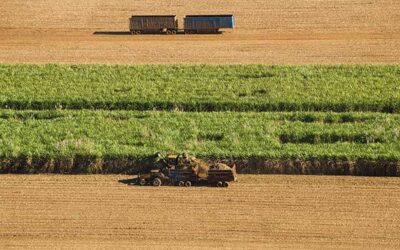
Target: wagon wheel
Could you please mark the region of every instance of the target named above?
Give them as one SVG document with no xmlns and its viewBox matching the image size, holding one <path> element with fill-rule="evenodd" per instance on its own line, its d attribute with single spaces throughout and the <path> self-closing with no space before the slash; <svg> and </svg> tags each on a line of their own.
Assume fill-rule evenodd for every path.
<svg viewBox="0 0 400 250">
<path fill-rule="evenodd" d="M 185 183 L 185 187 L 191 187 L 192 185 L 193 184 L 189 181 L 186 181 Z"/>
<path fill-rule="evenodd" d="M 222 181 L 218 181 L 217 183 L 217 187 L 223 187 L 223 185 Z"/>
<path fill-rule="evenodd" d="M 144 179 L 140 179 L 139 181 L 139 185 L 142 186 L 146 185 L 146 180 Z"/>
<path fill-rule="evenodd" d="M 225 188 L 229 187 L 230 184 L 228 184 L 230 183 L 225 181 L 223 184 L 223 187 L 227 187 Z"/>
<path fill-rule="evenodd" d="M 185 182 L 183 181 L 179 181 L 178 185 L 181 187 L 185 186 Z"/>
<path fill-rule="evenodd" d="M 162 184 L 160 179 L 159 178 L 155 178 L 152 183 L 154 187 L 155 186 L 161 186 L 161 184 Z"/>
</svg>

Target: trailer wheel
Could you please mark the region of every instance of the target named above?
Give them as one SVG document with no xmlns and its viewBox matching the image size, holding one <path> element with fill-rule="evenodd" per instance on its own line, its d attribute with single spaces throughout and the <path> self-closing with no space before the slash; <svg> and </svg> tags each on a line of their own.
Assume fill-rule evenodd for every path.
<svg viewBox="0 0 400 250">
<path fill-rule="evenodd" d="M 171 33 L 172 35 L 176 35 L 177 34 L 176 30 L 172 30 Z"/>
<path fill-rule="evenodd" d="M 230 184 L 228 184 L 230 183 L 225 181 L 223 184 L 223 187 L 227 187 L 225 188 L 229 187 Z"/>
<path fill-rule="evenodd" d="M 185 187 L 191 187 L 192 185 L 193 184 L 189 181 L 186 181 L 185 183 Z"/>
<path fill-rule="evenodd" d="M 167 35 L 171 35 L 172 33 L 172 31 L 171 30 L 167 30 L 166 33 Z"/>
<path fill-rule="evenodd" d="M 154 187 L 155 186 L 161 186 L 162 183 L 160 179 L 159 178 L 155 178 L 152 183 Z"/>
<path fill-rule="evenodd" d="M 142 31 L 139 30 L 135 31 L 136 36 L 137 35 L 140 35 L 142 33 L 140 32 Z"/>
<path fill-rule="evenodd" d="M 185 186 L 185 182 L 183 181 L 179 181 L 178 186 L 182 187 Z"/>
<path fill-rule="evenodd" d="M 217 183 L 217 187 L 223 187 L 223 185 L 222 181 L 218 181 Z"/>
<path fill-rule="evenodd" d="M 139 185 L 142 186 L 146 185 L 146 180 L 144 179 L 140 179 L 139 181 Z"/>
</svg>

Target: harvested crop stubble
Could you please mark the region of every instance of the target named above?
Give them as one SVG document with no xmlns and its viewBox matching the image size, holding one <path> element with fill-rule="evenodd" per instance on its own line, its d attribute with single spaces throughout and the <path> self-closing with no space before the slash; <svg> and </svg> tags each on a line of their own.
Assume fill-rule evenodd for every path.
<svg viewBox="0 0 400 250">
<path fill-rule="evenodd" d="M 319 161 L 324 166 L 314 173 L 336 173 L 349 174 L 363 171 L 342 170 L 334 171 L 321 169 L 332 163 L 326 163 L 322 160 L 339 162 L 355 161 L 358 166 L 365 166 L 360 159 L 365 159 L 374 169 L 378 162 L 386 162 L 383 173 L 393 175 L 397 173 L 396 164 L 400 157 L 400 118 L 398 114 L 367 113 L 259 113 L 224 112 L 198 113 L 148 111 L 144 112 L 132 111 L 90 111 L 86 110 L 74 111 L 22 111 L 0 110 L 0 132 L 1 172 L 54 172 L 119 173 L 129 170 L 137 170 L 148 157 L 159 151 L 176 153 L 184 151 L 202 158 L 215 161 L 252 159 L 266 162 L 272 159 L 287 160 L 288 164 L 283 162 L 279 172 L 290 173 L 313 173 L 312 168 L 318 168 L 313 165 L 296 170 L 289 166 L 296 161 Z M 240 172 L 275 172 L 275 170 L 258 169 L 256 165 L 242 163 Z M 292 121 L 294 117 L 300 117 L 314 116 L 315 122 Z M 347 117 L 344 123 L 342 117 Z M 283 136 L 289 140 L 283 141 Z M 252 166 L 250 171 L 247 166 Z"/>
<path fill-rule="evenodd" d="M 295 0 L 286 1 L 278 0 L 212 0 L 191 1 L 183 0 L 153 0 L 149 1 L 111 0 L 2 0 L 0 6 L 0 63 L 69 63 L 148 64 L 195 63 L 230 64 L 256 63 L 271 64 L 284 64 L 399 63 L 400 53 L 400 27 L 399 22 L 400 0 Z M 158 15 L 177 14 L 181 29 L 184 14 L 219 14 L 231 13 L 236 17 L 236 28 L 221 35 L 183 35 L 173 36 L 153 35 L 131 36 L 128 30 L 128 16 L 152 14 Z"/>
<path fill-rule="evenodd" d="M 333 111 L 337 112 L 354 111 L 372 111 L 393 113 L 400 111 L 400 86 L 398 82 L 400 75 L 400 66 L 288 66 L 243 65 L 235 66 L 208 66 L 204 65 L 190 66 L 177 65 L 169 66 L 116 66 L 94 65 L 0 65 L 0 107 L 18 109 L 53 109 L 57 108 L 72 109 L 99 109 L 154 110 L 213 111 Z"/>
</svg>

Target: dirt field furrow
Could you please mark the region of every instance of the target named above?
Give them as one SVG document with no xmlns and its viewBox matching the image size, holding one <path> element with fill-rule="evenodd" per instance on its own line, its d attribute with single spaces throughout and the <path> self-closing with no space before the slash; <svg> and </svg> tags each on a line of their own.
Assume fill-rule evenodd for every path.
<svg viewBox="0 0 400 250">
<path fill-rule="evenodd" d="M 150 1 L 90 0 L 86 1 L 70 0 L 63 1 L 59 0 L 3 0 L 0 4 L 0 63 L 98 63 L 127 64 L 209 63 L 216 64 L 264 63 L 271 64 L 309 64 L 372 63 L 398 63 L 400 55 L 400 2 L 391 0 L 331 0 L 327 1 L 305 0 L 279 1 L 251 0 L 186 1 L 180 0 L 167 1 L 158 0 Z M 236 18 L 236 29 L 221 35 L 166 36 L 162 35 L 152 35 L 132 36 L 128 34 L 128 19 L 131 15 L 150 14 L 177 14 L 181 24 L 183 16 L 189 14 L 218 14 L 231 12 Z"/>
<path fill-rule="evenodd" d="M 165 187 L 160 188 L 129 186 L 119 182 L 130 176 L 101 176 L 97 175 L 79 176 L 57 175 L 1 175 L 0 180 L 0 248 L 8 247 L 51 248 L 55 246 L 63 248 L 78 247 L 108 247 L 114 244 L 124 247 L 172 247 L 205 248 L 216 247 L 237 248 L 247 247 L 260 248 L 357 248 L 400 248 L 400 215 L 399 211 L 400 199 L 400 181 L 396 178 L 332 177 L 320 176 L 263 176 L 241 175 L 240 182 L 227 189 L 200 187 L 187 188 Z"/>
</svg>

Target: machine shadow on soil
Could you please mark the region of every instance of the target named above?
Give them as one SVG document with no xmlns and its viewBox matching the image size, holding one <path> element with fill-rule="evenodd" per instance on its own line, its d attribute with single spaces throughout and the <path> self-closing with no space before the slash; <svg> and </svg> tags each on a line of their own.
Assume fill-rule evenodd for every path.
<svg viewBox="0 0 400 250">
<path fill-rule="evenodd" d="M 94 34 L 92 35 L 109 35 L 120 36 L 131 35 L 131 33 L 126 31 L 96 31 L 92 33 Z"/>
</svg>

